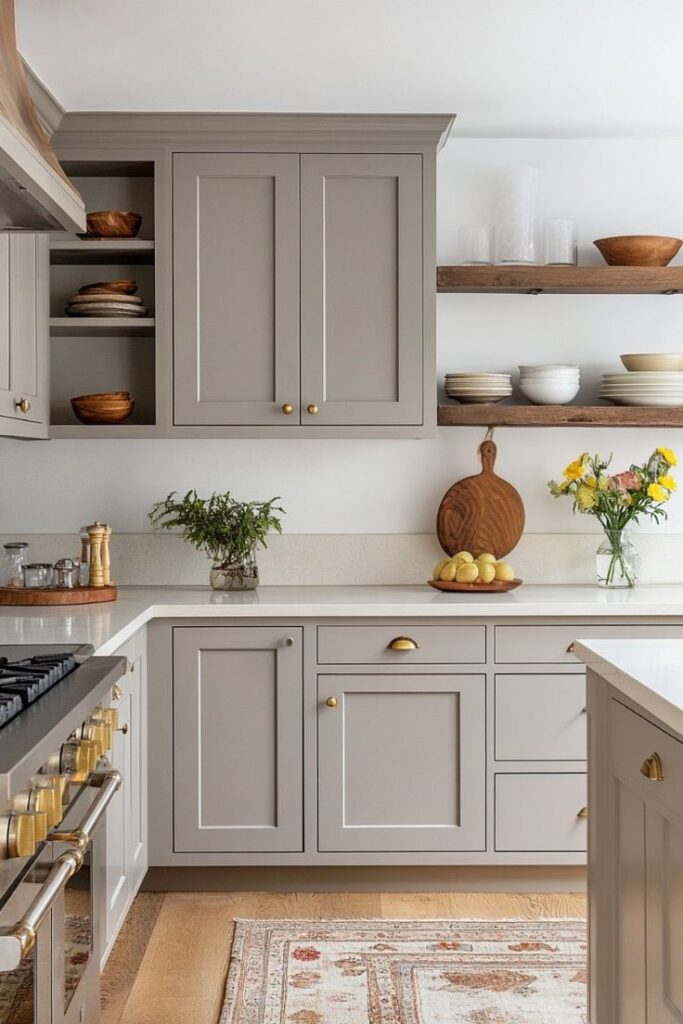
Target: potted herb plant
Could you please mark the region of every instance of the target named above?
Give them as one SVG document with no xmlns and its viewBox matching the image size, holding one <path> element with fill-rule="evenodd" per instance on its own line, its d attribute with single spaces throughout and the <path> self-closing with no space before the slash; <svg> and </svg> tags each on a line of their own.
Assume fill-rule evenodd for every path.
<svg viewBox="0 0 683 1024">
<path fill-rule="evenodd" d="M 644 464 L 631 464 L 629 468 L 617 473 L 609 472 L 612 456 L 606 460 L 584 452 L 564 469 L 562 482 L 550 481 L 547 485 L 554 497 L 568 496 L 572 499 L 574 512 L 592 515 L 599 521 L 606 535 L 597 551 L 597 569 L 598 583 L 605 587 L 633 587 L 637 579 L 637 556 L 627 530 L 628 525 L 645 515 L 655 522 L 668 518 L 664 506 L 678 486 L 671 472 L 677 461 L 674 451 L 665 447 L 658 447 Z"/>
<path fill-rule="evenodd" d="M 200 498 L 195 490 L 190 490 L 181 498 L 176 497 L 177 492 L 171 492 L 166 499 L 153 505 L 148 515 L 155 529 L 180 530 L 184 539 L 207 554 L 211 561 L 210 584 L 214 590 L 251 590 L 257 587 L 259 581 L 256 550 L 259 545 L 266 547 L 266 536 L 273 531 L 281 533 L 282 529 L 278 513 L 284 514 L 284 509 L 275 504 L 280 498 L 263 501 L 239 502 L 229 492 L 222 494 L 213 493 L 209 498 Z"/>
</svg>

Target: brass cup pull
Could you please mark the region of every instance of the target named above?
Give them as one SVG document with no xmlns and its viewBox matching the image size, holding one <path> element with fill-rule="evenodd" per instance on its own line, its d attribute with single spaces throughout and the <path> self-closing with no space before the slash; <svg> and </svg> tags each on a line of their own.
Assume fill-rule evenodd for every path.
<svg viewBox="0 0 683 1024">
<path fill-rule="evenodd" d="M 588 818 L 588 808 L 589 807 L 585 806 L 581 808 L 580 808 L 578 812 L 577 813 L 577 818 Z"/>
<path fill-rule="evenodd" d="M 660 782 L 664 780 L 662 763 L 658 753 L 654 752 L 642 763 L 640 771 L 645 777 L 652 781 Z"/>
<path fill-rule="evenodd" d="M 319 409 L 318 404 L 312 403 L 307 405 L 307 412 L 311 415 L 315 415 L 319 413 Z"/>
<path fill-rule="evenodd" d="M 289 415 L 293 413 L 294 409 L 293 405 L 289 404 L 290 403 L 286 403 L 282 405 L 281 410 L 284 415 Z"/>
<path fill-rule="evenodd" d="M 328 697 L 325 702 L 327 706 L 331 708 L 335 708 L 337 705 L 337 699 L 334 697 Z"/>
<path fill-rule="evenodd" d="M 419 644 L 410 637 L 403 636 L 399 636 L 390 641 L 387 648 L 394 651 L 410 651 L 419 649 Z"/>
<path fill-rule="evenodd" d="M 15 401 L 15 408 L 23 414 L 27 414 L 31 408 L 31 403 L 25 398 L 23 397 Z"/>
<path fill-rule="evenodd" d="M 572 641 L 568 646 L 566 649 L 566 653 L 571 654 L 573 654 L 575 650 L 575 642 Z"/>
</svg>

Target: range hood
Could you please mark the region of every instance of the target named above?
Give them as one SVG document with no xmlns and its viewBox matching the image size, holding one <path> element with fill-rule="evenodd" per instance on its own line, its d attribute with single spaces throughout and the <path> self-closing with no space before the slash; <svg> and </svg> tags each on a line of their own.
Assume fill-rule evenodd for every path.
<svg viewBox="0 0 683 1024">
<path fill-rule="evenodd" d="M 0 0 L 0 230 L 65 230 L 73 232 L 85 231 L 85 213 L 83 200 L 62 169 L 36 113 L 28 88 L 23 67 L 16 46 L 14 0 Z"/>
</svg>

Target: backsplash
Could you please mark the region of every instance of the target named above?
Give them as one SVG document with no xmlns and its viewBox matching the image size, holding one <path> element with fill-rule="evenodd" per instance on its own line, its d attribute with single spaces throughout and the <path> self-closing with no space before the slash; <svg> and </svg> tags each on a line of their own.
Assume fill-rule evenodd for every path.
<svg viewBox="0 0 683 1024">
<path fill-rule="evenodd" d="M 424 583 L 442 553 L 433 534 L 287 534 L 270 538 L 268 548 L 258 554 L 260 574 L 263 585 L 407 585 Z M 209 560 L 175 535 L 133 533 L 113 535 L 112 544 L 112 575 L 118 585 L 148 585 L 187 586 L 208 585 Z M 517 576 L 530 584 L 595 584 L 595 552 L 602 538 L 600 534 L 575 534 L 527 533 L 507 560 L 513 563 Z M 677 535 L 636 533 L 633 538 L 640 556 L 640 583 L 677 583 L 683 580 L 683 539 Z M 78 557 L 77 537 L 70 534 L 0 535 L 0 543 L 18 539 L 30 541 L 30 560 L 54 560 L 63 556 Z"/>
</svg>

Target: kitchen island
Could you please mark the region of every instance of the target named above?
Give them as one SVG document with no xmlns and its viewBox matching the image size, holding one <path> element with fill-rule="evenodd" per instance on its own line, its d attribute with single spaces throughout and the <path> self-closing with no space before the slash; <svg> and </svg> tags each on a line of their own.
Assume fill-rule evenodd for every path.
<svg viewBox="0 0 683 1024">
<path fill-rule="evenodd" d="M 589 722 L 589 795 L 590 1017 L 592 1024 L 635 1024 L 675 1022 L 683 1019 L 683 728 L 683 640 L 632 640 L 578 642 L 574 651 L 588 666 L 587 683 Z"/>
</svg>

